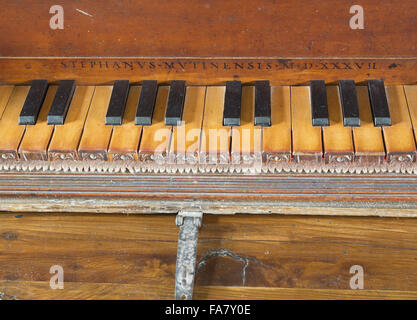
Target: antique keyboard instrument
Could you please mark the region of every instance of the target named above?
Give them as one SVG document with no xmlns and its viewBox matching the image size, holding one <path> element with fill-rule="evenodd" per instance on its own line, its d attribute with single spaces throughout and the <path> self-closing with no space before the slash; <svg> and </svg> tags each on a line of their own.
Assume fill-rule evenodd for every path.
<svg viewBox="0 0 417 320">
<path fill-rule="evenodd" d="M 417 213 L 417 60 L 416 3 L 412 1 L 365 1 L 365 26 L 356 29 L 349 26 L 351 2 L 263 1 L 140 1 L 134 2 L 80 1 L 63 4 L 63 27 L 55 25 L 54 14 L 60 14 L 38 0 L 25 5 L 2 0 L 0 19 L 0 211 L 175 213 L 186 210 L 217 214 L 249 213 L 306 214 L 415 217 Z"/>
<path fill-rule="evenodd" d="M 162 14 L 165 4 L 131 4 L 126 26 L 118 19 L 127 18 L 118 8 L 112 15 L 117 22 L 110 31 L 103 27 L 109 21 L 92 2 L 81 3 L 97 15 L 68 4 L 64 29 L 55 29 L 31 18 L 31 10 L 21 8 L 17 21 L 32 21 L 8 30 L 5 23 L 1 26 L 0 121 L 0 164 L 3 195 L 23 199 L 39 192 L 43 197 L 96 196 L 111 203 L 116 195 L 136 203 L 148 198 L 173 201 L 176 205 L 168 210 L 179 211 L 187 199 L 210 210 L 212 199 L 226 201 L 223 206 L 234 212 L 239 211 L 236 201 L 255 200 L 247 210 L 259 211 L 265 200 L 272 201 L 266 212 L 280 212 L 281 201 L 327 201 L 335 198 L 355 200 L 364 197 L 369 201 L 414 201 L 413 181 L 416 171 L 417 92 L 413 41 L 403 42 L 405 35 L 414 39 L 413 27 L 405 22 L 374 38 L 372 44 L 363 45 L 384 27 L 377 22 L 362 30 L 350 29 L 348 23 L 351 15 L 345 12 L 325 16 L 336 29 L 328 30 L 301 20 L 290 28 L 282 10 L 292 13 L 295 7 L 260 3 L 256 12 L 248 13 L 243 9 L 220 18 L 216 12 L 230 8 L 215 1 L 205 4 L 186 5 L 181 2 L 169 6 L 169 10 L 187 19 L 172 18 L 162 22 L 149 18 L 150 13 Z M 330 12 L 330 4 L 324 3 L 315 11 L 312 4 L 304 5 L 299 15 L 320 21 L 320 12 Z M 207 21 L 199 28 L 195 27 L 197 17 L 190 17 L 194 11 L 206 14 Z M 397 12 L 413 17 L 415 6 L 402 4 Z M 388 18 L 388 12 L 369 3 L 376 16 Z M 2 11 L 3 22 L 15 7 L 7 2 Z M 131 25 L 137 14 L 145 20 L 136 27 Z M 104 188 L 102 192 L 92 183 L 98 177 Z M 321 187 L 339 181 L 344 188 Z M 40 14 L 45 10 L 39 3 L 32 8 Z M 107 181 L 112 181 L 113 192 L 105 189 Z M 40 40 L 41 29 L 48 34 L 44 40 Z M 343 35 L 346 42 L 343 46 L 337 40 Z M 144 211 L 143 206 L 135 206 L 135 210 Z M 130 188 L 130 178 L 137 184 Z M 377 183 L 377 189 L 367 186 Z M 324 33 L 328 40 L 320 40 Z M 73 184 L 75 178 L 80 189 Z M 171 189 L 174 180 L 179 182 Z"/>
</svg>

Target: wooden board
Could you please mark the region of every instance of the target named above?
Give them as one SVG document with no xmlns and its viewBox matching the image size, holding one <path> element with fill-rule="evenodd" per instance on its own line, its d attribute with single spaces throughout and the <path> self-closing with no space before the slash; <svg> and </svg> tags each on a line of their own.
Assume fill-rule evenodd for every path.
<svg viewBox="0 0 417 320">
<path fill-rule="evenodd" d="M 236 215 L 232 216 L 204 216 L 199 238 L 197 254 L 197 270 L 194 299 L 329 299 L 333 298 L 376 299 L 417 299 L 417 263 L 415 259 L 417 224 L 415 219 L 318 217 L 285 217 Z M 0 297 L 6 299 L 173 299 L 178 228 L 175 224 L 175 215 L 146 216 L 18 213 L 5 213 L 0 216 L 0 248 L 2 255 L 0 262 Z M 51 276 L 49 270 L 52 265 L 61 265 L 64 270 L 64 290 L 51 290 L 49 283 Z M 364 290 L 350 290 L 350 268 L 354 265 L 362 265 L 364 272 Z"/>
<path fill-rule="evenodd" d="M 369 0 L 362 4 L 365 20 L 364 29 L 351 29 L 349 23 L 354 14 L 348 13 L 353 4 L 350 0 L 326 1 L 282 0 L 278 2 L 259 0 L 255 4 L 249 0 L 213 0 L 209 2 L 190 2 L 181 0 L 163 1 L 137 1 L 121 0 L 116 3 L 109 0 L 101 1 L 99 6 L 94 2 L 83 0 L 61 4 L 64 11 L 64 29 L 52 29 L 48 21 L 54 17 L 49 12 L 52 5 L 39 0 L 28 3 L 17 3 L 4 0 L 0 2 L 0 39 L 2 56 L 35 57 L 104 57 L 108 56 L 121 57 L 224 57 L 382 57 L 415 57 L 415 47 L 409 44 L 417 43 L 414 19 L 417 15 L 417 4 L 413 1 L 385 0 L 382 6 L 378 0 Z"/>
</svg>

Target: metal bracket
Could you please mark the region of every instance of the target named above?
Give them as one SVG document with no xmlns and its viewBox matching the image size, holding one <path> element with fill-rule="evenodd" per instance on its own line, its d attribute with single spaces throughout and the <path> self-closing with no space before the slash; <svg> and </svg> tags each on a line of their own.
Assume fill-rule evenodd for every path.
<svg viewBox="0 0 417 320">
<path fill-rule="evenodd" d="M 192 298 L 195 274 L 196 256 L 197 249 L 198 231 L 202 224 L 202 220 L 203 212 L 196 210 L 181 210 L 176 217 L 176 225 L 180 227 L 178 240 L 178 244 L 176 266 L 175 297 L 176 300 L 191 300 Z"/>
</svg>

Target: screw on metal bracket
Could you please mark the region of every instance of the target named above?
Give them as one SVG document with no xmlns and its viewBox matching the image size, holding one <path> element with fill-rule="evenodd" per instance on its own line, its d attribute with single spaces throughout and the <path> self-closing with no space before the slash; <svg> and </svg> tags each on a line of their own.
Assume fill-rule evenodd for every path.
<svg viewBox="0 0 417 320">
<path fill-rule="evenodd" d="M 178 244 L 176 266 L 175 297 L 176 300 L 188 300 L 192 299 L 195 274 L 196 256 L 198 235 L 198 231 L 202 224 L 202 220 L 203 212 L 196 210 L 181 210 L 176 217 L 176 225 L 180 227 L 178 240 Z"/>
</svg>

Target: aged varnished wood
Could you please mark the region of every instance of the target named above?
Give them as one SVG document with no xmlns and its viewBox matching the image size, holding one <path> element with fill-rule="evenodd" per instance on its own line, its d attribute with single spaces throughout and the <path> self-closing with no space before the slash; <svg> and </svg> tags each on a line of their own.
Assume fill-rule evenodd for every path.
<svg viewBox="0 0 417 320">
<path fill-rule="evenodd" d="M 400 218 L 387 218 L 383 219 L 350 217 L 264 216 L 237 215 L 233 216 L 205 216 L 199 236 L 197 255 L 197 268 L 194 298 L 201 299 L 417 299 L 417 264 L 415 252 L 417 248 L 417 227 L 414 219 Z M 175 215 L 163 215 L 142 216 L 122 215 L 34 213 L 16 212 L 0 214 L 0 299 L 173 299 L 173 294 L 178 229 L 175 225 Z M 51 290 L 49 283 L 51 276 L 49 270 L 52 265 L 61 265 L 64 270 L 64 290 Z M 364 290 L 351 290 L 349 285 L 352 275 L 349 271 L 352 265 L 361 265 L 364 270 Z"/>
<path fill-rule="evenodd" d="M 65 17 L 63 30 L 51 30 L 48 21 L 52 16 L 49 12 L 51 4 L 40 0 L 31 1 L 30 5 L 1 0 L 0 31 L 1 55 L 7 57 L 111 56 L 122 57 L 289 57 L 415 57 L 415 48 L 412 44 L 417 42 L 417 34 L 415 30 L 415 18 L 417 14 L 417 5 L 415 1 L 371 0 L 362 3 L 365 15 L 365 29 L 353 30 L 348 26 L 351 15 L 348 10 L 354 4 L 351 0 L 328 1 L 283 0 L 278 2 L 242 0 L 190 2 L 185 0 L 141 1 L 97 1 L 79 0 L 62 4 Z"/>
<path fill-rule="evenodd" d="M 385 175 L 370 176 L 366 175 L 348 175 L 304 174 L 256 176 L 222 174 L 204 175 L 148 175 L 116 174 L 88 174 L 2 173 L 0 177 L 0 210 L 15 211 L 107 212 L 144 213 L 175 213 L 182 209 L 193 207 L 202 209 L 205 213 L 222 214 L 246 213 L 322 215 L 373 216 L 397 216 L 412 217 L 417 216 L 417 179 L 411 176 Z"/>
<path fill-rule="evenodd" d="M 39 0 L 33 1 L 29 5 L 2 0 L 0 16 L 0 83 L 27 83 L 39 77 L 56 82 L 70 77 L 81 84 L 109 84 L 118 79 L 128 79 L 135 82 L 151 79 L 166 82 L 177 79 L 186 80 L 188 84 L 222 84 L 231 79 L 243 81 L 270 80 L 272 84 L 305 84 L 312 79 L 321 79 L 335 83 L 341 79 L 350 79 L 360 83 L 370 79 L 384 79 L 386 84 L 411 84 L 416 82 L 415 73 L 417 56 L 415 47 L 408 44 L 417 42 L 414 19 L 417 14 L 417 5 L 413 0 L 403 1 L 385 0 L 382 6 L 379 0 L 369 0 L 363 6 L 365 17 L 365 29 L 352 30 L 349 26 L 351 1 L 327 2 L 312 2 L 303 0 L 271 2 L 266 0 L 256 2 L 235 0 L 226 2 L 220 0 L 192 3 L 183 0 L 150 2 L 143 0 L 134 3 L 124 0 L 116 4 L 108 0 L 99 2 L 82 0 L 64 4 L 64 30 L 52 30 L 48 23 L 50 5 Z"/>
<path fill-rule="evenodd" d="M 397 217 L 417 217 L 417 177 L 403 168 L 396 173 L 381 173 L 376 166 L 374 174 L 315 173 L 249 174 L 189 174 L 185 172 L 152 174 L 133 170 L 101 173 L 100 165 L 90 164 L 94 157 L 112 160 L 149 160 L 159 143 L 151 139 L 158 128 L 169 130 L 163 152 L 175 158 L 183 157 L 183 146 L 169 147 L 168 139 L 202 125 L 202 134 L 221 125 L 226 81 L 240 81 L 247 86 L 261 80 L 270 82 L 272 127 L 264 127 L 263 154 L 268 163 L 295 160 L 315 159 L 324 163 L 341 156 L 351 161 L 353 147 L 360 164 L 379 164 L 385 160 L 384 140 L 391 141 L 387 160 L 416 154 L 406 143 L 395 143 L 404 131 L 412 142 L 412 130 L 416 130 L 416 95 L 414 86 L 405 86 L 411 119 L 408 125 L 401 88 L 392 88 L 387 97 L 400 104 L 402 112 L 393 117 L 393 130 L 381 130 L 372 126 L 367 91 L 362 87 L 357 92 L 362 127 L 356 128 L 311 129 L 311 120 L 305 114 L 310 110 L 304 86 L 316 78 L 335 85 L 339 80 L 350 79 L 363 86 L 371 79 L 383 79 L 386 85 L 411 85 L 417 83 L 417 37 L 415 22 L 417 7 L 416 1 L 370 0 L 362 4 L 365 11 L 365 29 L 352 31 L 349 27 L 351 1 L 260 0 L 162 1 L 115 1 L 78 0 L 64 3 L 64 30 L 51 30 L 48 25 L 50 4 L 40 0 L 19 2 L 0 0 L 0 84 L 20 84 L 11 97 L 11 87 L 1 87 L 0 110 L 1 156 L 8 161 L 0 173 L 0 210 L 9 212 L 0 214 L 0 299 L 43 298 L 173 298 L 177 231 L 173 215 L 182 209 L 201 209 L 205 214 L 198 247 L 195 298 L 416 298 L 416 220 Z M 46 79 L 52 87 L 64 79 L 74 79 L 78 85 L 92 85 L 77 88 L 66 120 L 71 126 L 54 128 L 52 141 L 48 140 L 49 128 L 43 128 L 41 147 L 31 148 L 40 141 L 31 131 L 6 119 L 16 116 L 29 88 L 32 79 Z M 163 121 L 171 80 L 186 80 L 190 96 L 185 99 L 183 119 L 189 122 L 174 129 L 134 125 L 134 116 L 144 80 L 158 80 L 155 110 L 156 123 Z M 111 128 L 95 120 L 94 113 L 104 120 L 111 93 L 111 87 L 97 87 L 128 79 L 132 87 L 123 122 L 127 127 Z M 48 157 L 53 160 L 77 160 L 86 166 L 83 174 L 66 163 L 52 162 L 59 170 L 49 172 L 47 163 L 17 163 L 9 160 L 21 156 L 33 159 L 44 158 L 49 141 Z M 236 135 L 237 130 L 225 128 L 226 142 L 218 152 L 203 144 L 199 156 L 205 160 L 212 156 L 221 163 L 229 161 L 230 133 Z M 361 264 L 365 270 L 365 290 L 349 290 L 350 265 Z M 60 263 L 65 269 L 65 290 L 51 290 L 49 268 Z M 336 98 L 337 92 L 333 87 L 329 100 L 330 122 L 341 119 Z M 242 122 L 248 128 L 254 124 L 248 120 L 252 105 L 244 104 Z M 30 139 L 23 144 L 15 142 L 29 132 Z M 303 134 L 296 133 L 291 142 L 291 129 L 302 129 Z M 248 146 L 248 154 L 255 154 L 256 146 Z M 252 96 L 250 88 L 245 87 L 244 96 Z M 201 119 L 204 107 L 210 117 Z M 82 140 L 83 131 L 93 133 Z M 4 109 L 9 97 L 12 108 Z M 226 216 L 239 213 L 262 214 Z M 139 145 L 140 137 L 149 143 Z M 152 213 L 148 216 L 129 214 Z"/>
</svg>

